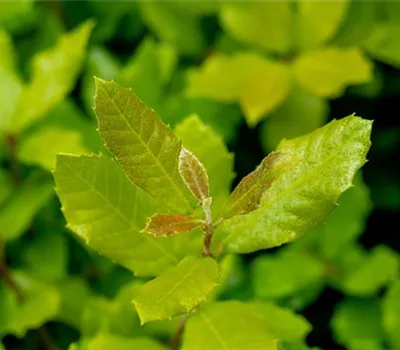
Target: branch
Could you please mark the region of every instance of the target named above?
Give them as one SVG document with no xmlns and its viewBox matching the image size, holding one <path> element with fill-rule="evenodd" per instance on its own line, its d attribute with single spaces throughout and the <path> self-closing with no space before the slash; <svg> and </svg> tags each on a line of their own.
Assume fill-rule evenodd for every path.
<svg viewBox="0 0 400 350">
<path fill-rule="evenodd" d="M 177 330 L 174 336 L 171 340 L 170 345 L 173 350 L 178 350 L 178 349 L 185 326 L 189 315 L 187 314 L 185 315 L 183 315 L 180 322 Z"/>
<path fill-rule="evenodd" d="M 18 186 L 21 184 L 20 173 L 20 169 L 17 157 L 18 150 L 17 149 L 18 145 L 17 144 L 17 139 L 15 135 L 10 134 L 6 136 L 5 140 L 9 155 L 10 167 L 11 172 L 13 181 L 16 186 Z"/>
</svg>

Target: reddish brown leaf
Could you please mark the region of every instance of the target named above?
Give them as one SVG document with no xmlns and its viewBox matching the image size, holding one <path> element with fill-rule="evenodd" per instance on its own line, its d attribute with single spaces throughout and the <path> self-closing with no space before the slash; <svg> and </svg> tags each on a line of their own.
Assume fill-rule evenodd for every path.
<svg viewBox="0 0 400 350">
<path fill-rule="evenodd" d="M 182 147 L 179 157 L 179 170 L 180 174 L 186 185 L 195 197 L 202 203 L 209 197 L 209 182 L 207 173 L 205 168 L 203 165 L 195 155 L 186 149 Z"/>
<path fill-rule="evenodd" d="M 245 214 L 256 209 L 264 192 L 269 188 L 272 183 L 289 165 L 291 157 L 281 152 L 272 152 L 265 158 L 256 169 L 241 180 L 241 181 L 231 194 L 228 200 L 223 217 L 228 218 L 237 215 Z"/>
<path fill-rule="evenodd" d="M 184 233 L 190 231 L 196 227 L 202 224 L 201 220 L 188 215 L 178 214 L 157 214 L 150 217 L 143 231 L 152 235 L 157 236 L 168 236 L 180 233 Z"/>
</svg>

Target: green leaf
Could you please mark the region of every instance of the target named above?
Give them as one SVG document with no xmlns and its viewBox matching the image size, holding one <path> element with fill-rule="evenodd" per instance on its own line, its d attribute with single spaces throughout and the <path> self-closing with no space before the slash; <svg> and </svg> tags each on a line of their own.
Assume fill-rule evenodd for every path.
<svg viewBox="0 0 400 350">
<path fill-rule="evenodd" d="M 0 13 L 0 25 L 12 30 L 17 29 L 23 28 L 26 24 L 25 22 L 26 18 L 30 16 L 34 8 L 35 0 L 26 0 L 22 1 L 2 1 L 2 10 Z"/>
<path fill-rule="evenodd" d="M 266 321 L 271 332 L 281 341 L 296 342 L 304 341 L 307 334 L 311 331 L 312 327 L 310 323 L 302 315 L 297 315 L 289 309 L 280 307 L 272 303 L 262 302 L 255 302 L 254 305 L 257 311 Z"/>
<path fill-rule="evenodd" d="M 258 208 L 262 196 L 271 185 L 273 182 L 282 172 L 287 171 L 287 166 L 292 163 L 291 157 L 287 157 L 285 153 L 273 152 L 263 159 L 259 166 L 252 172 L 242 179 L 235 189 L 233 191 L 228 200 L 222 216 L 226 219 L 236 215 L 241 215 L 246 214 Z"/>
<path fill-rule="evenodd" d="M 346 13 L 350 1 L 346 0 L 337 0 L 339 1 L 329 2 L 301 1 L 297 4 L 297 24 L 295 33 L 297 40 L 297 46 L 301 49 L 306 50 L 318 47 L 327 42 L 335 33 L 342 20 Z"/>
<path fill-rule="evenodd" d="M 156 113 L 141 102 L 131 89 L 123 87 L 112 81 L 108 82 L 96 78 L 95 110 L 99 124 L 99 130 L 107 146 L 117 159 L 132 183 L 142 188 L 166 207 L 177 212 L 184 211 L 188 212 L 192 210 L 192 197 L 179 175 L 178 166 L 178 158 L 181 147 L 181 143 L 173 133 L 161 120 Z"/>
<path fill-rule="evenodd" d="M 95 94 L 95 83 L 92 76 L 98 76 L 104 79 L 112 79 L 116 77 L 121 68 L 121 63 L 111 53 L 101 46 L 94 46 L 89 49 L 87 56 L 87 60 L 85 67 L 84 75 L 82 81 L 81 99 L 82 99 L 87 113 L 94 116 L 93 105 L 93 97 Z"/>
<path fill-rule="evenodd" d="M 263 350 L 277 350 L 277 340 L 271 333 L 266 322 L 257 312 L 253 305 L 235 301 L 228 301 L 210 304 L 188 319 L 184 333 L 182 350 L 236 350 L 240 349 Z"/>
<path fill-rule="evenodd" d="M 153 339 L 141 337 L 135 338 L 129 338 L 103 333 L 105 334 L 100 334 L 88 341 L 85 346 L 78 348 L 81 350 L 112 350 L 116 349 L 123 350 L 143 349 L 150 350 L 167 350 L 167 348 Z"/>
<path fill-rule="evenodd" d="M 187 187 L 198 201 L 203 204 L 210 195 L 209 180 L 207 172 L 204 166 L 200 161 L 193 153 L 186 149 L 182 148 L 179 155 L 179 162 L 178 164 L 179 172 L 184 182 Z"/>
<path fill-rule="evenodd" d="M 174 268 L 172 268 L 160 276 L 144 285 L 141 290 L 139 295 L 134 298 L 133 302 L 137 310 L 142 324 L 151 321 L 157 320 L 170 319 L 175 316 L 190 312 L 207 298 L 208 294 L 215 288 L 219 281 L 219 270 L 217 262 L 211 258 L 195 257 L 191 256 L 184 259 Z"/>
<path fill-rule="evenodd" d="M 399 254 L 384 245 L 375 247 L 362 265 L 357 269 L 346 276 L 342 282 L 342 285 L 345 292 L 350 295 L 367 296 L 372 296 L 378 292 L 383 287 L 394 280 L 399 277 L 400 259 Z"/>
<path fill-rule="evenodd" d="M 372 64 L 363 54 L 358 48 L 341 49 L 333 47 L 328 47 L 318 50 L 302 54 L 294 61 L 293 66 L 295 77 L 300 85 L 307 91 L 318 96 L 326 98 L 335 98 L 342 95 L 346 86 L 367 83 L 372 79 Z"/>
<path fill-rule="evenodd" d="M 400 347 L 400 335 L 398 331 L 400 328 L 400 280 L 397 280 L 390 286 L 385 295 L 383 299 L 382 307 L 383 315 L 383 326 L 386 333 L 392 345 L 392 348 L 396 348 Z"/>
<path fill-rule="evenodd" d="M 237 39 L 246 43 L 265 50 L 280 53 L 284 53 L 290 50 L 292 44 L 291 40 L 292 32 L 293 15 L 290 2 L 286 1 L 280 2 L 252 2 L 248 3 L 240 2 L 224 2 L 221 7 L 220 14 L 220 20 L 223 28 Z"/>
<path fill-rule="evenodd" d="M 186 118 L 191 115 L 197 115 L 201 122 L 213 129 L 219 137 L 220 135 L 226 143 L 231 144 L 236 139 L 239 126 L 242 121 L 242 117 L 239 106 L 229 103 L 222 103 L 203 98 L 191 98 L 178 96 L 175 94 L 171 96 L 173 108 L 169 107 L 169 117 L 167 121 L 173 124 L 178 122 L 183 123 Z"/>
<path fill-rule="evenodd" d="M 187 13 L 179 11 L 179 8 L 172 3 L 154 2 L 141 2 L 140 7 L 142 16 L 146 24 L 161 40 L 169 43 L 176 47 L 182 54 L 189 55 L 196 55 L 201 54 L 204 46 L 204 40 L 201 29 L 199 20 L 194 16 L 187 15 Z M 185 33 L 184 37 L 181 33 Z"/>
<path fill-rule="evenodd" d="M 0 131 L 8 131 L 12 129 L 13 121 L 15 114 L 17 105 L 21 95 L 23 89 L 22 82 L 14 71 L 10 68 L 4 67 L 0 65 L 0 89 L 2 92 L 0 95 L 0 103 L 2 107 L 0 113 Z"/>
<path fill-rule="evenodd" d="M 82 322 L 82 316 L 84 309 L 92 295 L 92 294 L 86 282 L 83 278 L 73 276 L 66 278 L 57 285 L 60 296 L 60 308 L 56 319 L 76 329 L 83 329 Z"/>
<path fill-rule="evenodd" d="M 11 71 L 15 69 L 17 61 L 14 50 L 12 39 L 8 33 L 3 29 L 0 26 L 0 51 L 2 54 L 0 58 L 0 67 L 6 68 L 7 69 Z"/>
<path fill-rule="evenodd" d="M 251 270 L 253 289 L 256 297 L 266 299 L 280 299 L 287 298 L 303 290 L 308 286 L 316 283 L 324 277 L 324 267 L 320 261 L 312 256 L 302 252 L 290 251 L 284 251 L 280 254 L 276 255 L 266 255 L 258 257 L 251 263 Z"/>
<path fill-rule="evenodd" d="M 67 276 L 67 261 L 68 257 L 67 242 L 66 238 L 60 234 L 51 232 L 47 233 L 42 232 L 41 234 L 33 238 L 33 240 L 26 244 L 23 250 L 23 260 L 26 266 L 25 269 L 35 276 L 42 280 L 50 282 L 54 281 L 58 281 Z"/>
<path fill-rule="evenodd" d="M 400 49 L 397 43 L 397 39 L 400 33 L 400 23 L 382 23 L 376 25 L 373 33 L 363 44 L 364 48 L 369 55 L 378 60 L 398 68 L 400 67 Z"/>
<path fill-rule="evenodd" d="M 213 199 L 213 212 L 218 213 L 229 194 L 232 181 L 235 175 L 233 170 L 234 166 L 234 159 L 233 154 L 229 152 L 222 139 L 208 126 L 201 121 L 196 115 L 191 115 L 175 127 L 175 134 L 183 141 L 183 146 L 193 152 L 199 159 L 206 169 L 210 183 L 210 192 Z"/>
<path fill-rule="evenodd" d="M 180 214 L 156 214 L 150 217 L 143 231 L 147 233 L 157 237 L 174 235 L 175 234 L 188 232 L 201 225 L 202 221 L 191 216 L 184 215 Z"/>
<path fill-rule="evenodd" d="M 115 78 L 117 82 L 122 85 L 131 87 L 145 104 L 157 110 L 161 107 L 162 103 L 165 98 L 165 89 L 177 65 L 178 55 L 174 47 L 165 43 L 157 43 L 153 38 L 145 38 L 132 57 L 128 61 L 126 65 L 119 71 Z"/>
<path fill-rule="evenodd" d="M 349 348 L 359 349 L 359 350 L 368 348 L 375 349 L 383 349 L 383 338 L 384 336 L 381 321 L 382 316 L 380 306 L 376 300 L 360 299 L 355 299 L 347 298 L 338 305 L 331 322 L 331 326 L 333 330 L 334 336 L 337 342 Z M 363 347 L 359 345 L 365 345 Z"/>
<path fill-rule="evenodd" d="M 72 89 L 83 62 L 85 55 L 86 45 L 91 31 L 94 25 L 90 20 L 64 36 L 60 40 L 55 46 L 45 51 L 38 54 L 33 58 L 32 65 L 32 77 L 29 83 L 24 90 L 20 98 L 20 102 L 12 126 L 14 132 L 20 132 L 28 127 L 40 118 L 54 106 L 62 100 Z"/>
<path fill-rule="evenodd" d="M 346 14 L 342 20 L 338 28 L 334 37 L 331 41 L 334 45 L 343 46 L 358 46 L 375 30 L 376 26 L 375 20 L 379 5 L 379 3 L 372 1 L 348 1 Z"/>
<path fill-rule="evenodd" d="M 311 132 L 321 126 L 326 122 L 329 111 L 329 106 L 326 100 L 309 93 L 299 88 L 293 88 L 287 99 L 274 111 L 269 115 L 267 119 L 262 125 L 260 136 L 260 141 L 263 148 L 266 153 L 275 148 L 283 138 L 290 139 Z"/>
<path fill-rule="evenodd" d="M 295 139 L 282 141 L 276 150 L 293 157 L 293 165 L 289 171 L 281 175 L 270 187 L 265 193 L 261 200 L 259 208 L 248 214 L 234 217 L 224 221 L 216 233 L 228 252 L 242 253 L 274 247 L 291 241 L 303 235 L 323 222 L 327 215 L 332 212 L 341 193 L 351 186 L 353 177 L 357 171 L 366 161 L 366 155 L 370 146 L 370 135 L 372 122 L 355 116 L 350 116 L 339 120 L 335 120 L 321 128 L 311 133 Z"/>
<path fill-rule="evenodd" d="M 345 191 L 339 199 L 338 208 L 327 217 L 325 224 L 318 227 L 310 233 L 318 238 L 318 249 L 326 259 L 334 259 L 343 254 L 343 249 L 355 242 L 359 235 L 363 234 L 366 224 L 366 220 L 372 209 L 372 203 L 369 194 L 369 190 L 362 180 L 362 176 L 355 176 L 354 187 Z"/>
<path fill-rule="evenodd" d="M 19 338 L 23 338 L 29 329 L 38 329 L 41 325 L 55 317 L 58 311 L 60 303 L 59 295 L 54 287 L 45 284 L 34 279 L 30 275 L 20 271 L 11 271 L 16 282 L 20 287 L 24 297 L 23 301 L 18 301 L 14 295 L 12 306 L 12 314 L 7 329 L 7 333 L 14 335 Z"/>
<path fill-rule="evenodd" d="M 191 251 L 190 246 L 198 244 L 193 236 L 179 237 L 179 241 L 172 237 L 161 240 L 139 232 L 145 226 L 146 218 L 162 208 L 158 205 L 142 190 L 131 185 L 123 172 L 115 162 L 104 156 L 96 157 L 90 157 L 84 156 L 78 157 L 58 155 L 55 176 L 57 191 L 62 203 L 64 215 L 66 216 L 69 228 L 86 241 L 88 245 L 107 257 L 132 270 L 138 275 L 145 276 L 155 276 L 170 266 L 174 266 L 182 256 Z M 196 249 L 202 249 L 198 245 Z"/>
<path fill-rule="evenodd" d="M 22 139 L 18 149 L 18 157 L 21 162 L 32 165 L 38 165 L 45 169 L 50 171 L 54 170 L 56 159 L 56 155 L 59 153 L 83 154 L 88 152 L 83 144 L 82 136 L 79 132 L 66 130 L 54 127 L 44 127 L 30 134 Z"/>
<path fill-rule="evenodd" d="M 53 194 L 52 182 L 47 177 L 43 178 L 39 173 L 32 173 L 24 182 L 20 188 L 14 190 L 8 200 L 5 201 L 0 209 L 0 235 L 3 240 L 14 240 L 24 233 L 29 227 L 35 215 L 49 200 Z"/>
<path fill-rule="evenodd" d="M 192 73 L 189 77 L 189 82 L 187 90 L 188 97 L 204 97 L 224 102 L 229 102 L 238 101 L 242 108 L 249 126 L 254 126 L 268 113 L 274 110 L 285 98 L 290 88 L 290 78 L 288 69 L 285 65 L 265 58 L 253 52 L 242 52 L 229 57 L 222 54 L 215 54 L 206 60 L 202 67 Z"/>
</svg>

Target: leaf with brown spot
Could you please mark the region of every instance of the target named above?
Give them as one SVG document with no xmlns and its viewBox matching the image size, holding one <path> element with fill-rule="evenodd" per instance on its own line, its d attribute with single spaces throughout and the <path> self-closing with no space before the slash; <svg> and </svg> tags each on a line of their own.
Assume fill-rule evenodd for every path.
<svg viewBox="0 0 400 350">
<path fill-rule="evenodd" d="M 281 152 L 272 152 L 265 158 L 255 170 L 242 179 L 229 197 L 223 216 L 225 218 L 229 218 L 233 216 L 245 214 L 254 210 L 258 207 L 261 198 L 265 191 L 270 187 L 272 183 L 291 163 L 292 157 Z"/>
<path fill-rule="evenodd" d="M 201 225 L 202 221 L 198 219 L 191 216 L 179 214 L 157 214 L 150 217 L 143 231 L 154 236 L 168 236 L 180 233 L 188 232 L 200 225 Z"/>
<path fill-rule="evenodd" d="M 202 203 L 209 197 L 210 190 L 209 189 L 209 182 L 208 175 L 204 166 L 196 156 L 185 148 L 182 148 L 179 157 L 179 171 L 182 178 L 186 185 L 195 197 Z"/>
</svg>

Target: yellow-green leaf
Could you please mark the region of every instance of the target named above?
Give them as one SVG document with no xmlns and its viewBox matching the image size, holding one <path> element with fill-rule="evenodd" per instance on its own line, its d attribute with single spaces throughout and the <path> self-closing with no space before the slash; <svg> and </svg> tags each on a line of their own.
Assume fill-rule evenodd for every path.
<svg viewBox="0 0 400 350">
<path fill-rule="evenodd" d="M 21 132 L 41 117 L 64 98 L 70 91 L 73 87 L 84 60 L 88 40 L 94 25 L 92 21 L 88 21 L 64 36 L 60 40 L 55 46 L 34 56 L 32 63 L 32 76 L 30 82 L 23 90 L 12 126 L 12 130 L 16 132 Z"/>
<path fill-rule="evenodd" d="M 328 41 L 335 33 L 343 18 L 346 13 L 349 2 L 348 0 L 337 0 L 335 1 L 299 1 L 297 4 L 297 25 L 295 33 L 297 40 L 297 46 L 301 49 L 305 49 L 305 50 L 317 47 Z"/>
<path fill-rule="evenodd" d="M 339 120 L 335 120 L 321 128 L 311 133 L 295 139 L 282 141 L 275 151 L 287 154 L 293 158 L 293 166 L 276 180 L 265 193 L 261 200 L 259 208 L 248 214 L 234 217 L 224 221 L 217 232 L 218 236 L 229 252 L 243 253 L 277 246 L 291 241 L 303 235 L 324 221 L 327 215 L 332 212 L 341 193 L 351 186 L 353 177 L 357 171 L 366 161 L 366 155 L 370 146 L 370 135 L 372 122 L 355 116 L 350 116 Z"/>
<path fill-rule="evenodd" d="M 91 247 L 107 257 L 134 271 L 137 275 L 148 276 L 154 276 L 177 263 L 181 254 L 185 255 L 186 251 L 190 251 L 190 244 L 197 244 L 193 236 L 179 237 L 179 242 L 173 237 L 165 238 L 161 240 L 140 232 L 145 225 L 147 217 L 158 211 L 163 210 L 161 206 L 152 200 L 147 193 L 129 183 L 125 175 L 115 162 L 104 156 L 83 156 L 79 157 L 58 155 L 56 164 L 55 177 L 57 189 L 69 227 Z M 190 242 L 189 246 L 184 244 Z M 199 245 L 197 249 L 201 249 Z"/>
<path fill-rule="evenodd" d="M 273 152 L 266 157 L 255 170 L 241 180 L 230 196 L 226 205 L 223 215 L 224 218 L 229 218 L 236 215 L 242 215 L 250 212 L 258 207 L 261 198 L 264 193 L 272 183 L 282 172 L 287 171 L 286 167 L 292 163 L 291 157 L 279 152 Z"/>
<path fill-rule="evenodd" d="M 204 166 L 200 161 L 193 153 L 186 149 L 182 147 L 179 157 L 179 171 L 182 178 L 184 182 L 188 188 L 197 199 L 202 203 L 208 198 L 210 194 L 208 174 Z"/>
<path fill-rule="evenodd" d="M 294 88 L 286 100 L 273 112 L 269 116 L 262 125 L 260 136 L 260 141 L 266 153 L 275 148 L 283 138 L 288 139 L 300 136 L 310 132 L 322 126 L 326 121 L 329 111 L 329 106 L 328 101 L 298 88 Z"/>
<path fill-rule="evenodd" d="M 399 332 L 400 326 L 400 279 L 397 279 L 388 289 L 384 297 L 382 306 L 383 316 L 383 323 L 384 329 L 389 339 L 393 349 L 400 347 L 400 336 Z"/>
<path fill-rule="evenodd" d="M 182 350 L 237 350 L 241 349 L 262 350 L 277 350 L 277 340 L 268 327 L 267 323 L 259 314 L 253 305 L 235 301 L 227 301 L 210 304 L 201 309 L 198 313 L 190 317 L 185 328 Z"/>
<path fill-rule="evenodd" d="M 293 63 L 293 68 L 295 77 L 300 85 L 306 90 L 318 96 L 329 98 L 335 98 L 340 96 L 348 85 L 353 85 L 367 83 L 372 79 L 372 64 L 358 48 L 353 48 L 343 49 L 332 47 L 328 47 L 322 49 L 305 53 L 299 56 Z"/>
<path fill-rule="evenodd" d="M 193 198 L 180 177 L 178 167 L 178 158 L 181 148 L 181 143 L 168 126 L 164 124 L 155 111 L 147 107 L 135 94 L 131 89 L 123 87 L 112 81 L 107 81 L 96 79 L 95 113 L 98 119 L 100 133 L 107 147 L 114 155 L 132 183 L 142 188 L 166 207 L 176 212 L 190 212 L 193 207 Z"/>
<path fill-rule="evenodd" d="M 82 135 L 76 131 L 71 131 L 55 127 L 46 127 L 37 130 L 21 140 L 18 150 L 18 157 L 20 161 L 27 164 L 38 165 L 45 169 L 50 171 L 54 170 L 56 159 L 56 155 L 59 153 L 66 153 L 81 154 L 88 153 L 83 143 Z"/>
<path fill-rule="evenodd" d="M 193 71 L 189 78 L 189 83 L 187 89 L 187 94 L 191 97 L 203 97 L 225 102 L 231 102 L 235 101 L 239 102 L 244 112 L 247 121 L 250 126 L 256 125 L 262 118 L 265 115 L 273 110 L 283 101 L 290 89 L 290 78 L 287 67 L 283 64 L 268 59 L 253 52 L 242 52 L 232 56 L 228 56 L 221 54 L 215 54 L 207 59 L 203 65 L 197 70 Z"/>
<path fill-rule="evenodd" d="M 292 37 L 293 21 L 292 4 L 288 1 L 263 1 L 261 2 L 224 2 L 221 7 L 220 14 L 220 20 L 222 25 L 225 30 L 241 41 L 266 50 L 281 53 L 287 52 L 292 47 L 291 35 Z"/>
<path fill-rule="evenodd" d="M 182 260 L 176 267 L 172 268 L 152 281 L 146 283 L 142 288 L 138 296 L 135 297 L 133 301 L 139 315 L 142 324 L 150 321 L 168 319 L 191 311 L 207 298 L 209 294 L 216 286 L 219 280 L 219 268 L 217 262 L 211 258 L 189 256 Z"/>
</svg>

